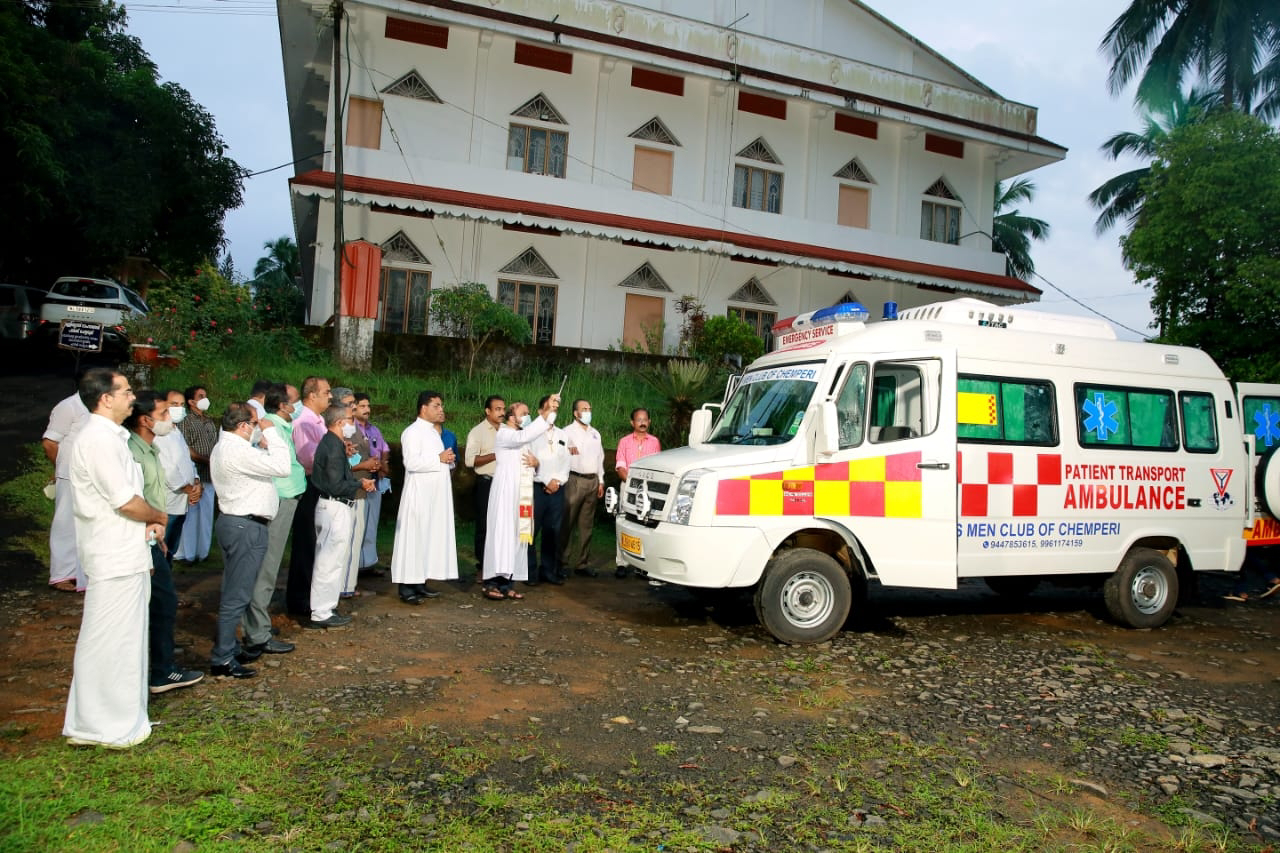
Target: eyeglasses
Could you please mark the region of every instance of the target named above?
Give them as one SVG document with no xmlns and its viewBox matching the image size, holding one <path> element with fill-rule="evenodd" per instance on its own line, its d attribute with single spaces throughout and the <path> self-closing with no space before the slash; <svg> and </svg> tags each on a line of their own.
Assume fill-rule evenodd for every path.
<svg viewBox="0 0 1280 853">
<path fill-rule="evenodd" d="M 132 388 L 126 388 L 122 389 L 114 389 L 106 394 L 109 396 L 115 396 L 116 394 L 123 393 L 130 396 L 136 396 Z"/>
</svg>

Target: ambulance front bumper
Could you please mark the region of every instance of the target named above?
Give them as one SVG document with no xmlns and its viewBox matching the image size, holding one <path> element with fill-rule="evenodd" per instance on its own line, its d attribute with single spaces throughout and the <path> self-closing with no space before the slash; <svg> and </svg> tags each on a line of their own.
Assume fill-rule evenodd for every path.
<svg viewBox="0 0 1280 853">
<path fill-rule="evenodd" d="M 733 586 L 750 586 L 757 581 L 771 550 L 760 529 L 739 527 L 694 527 L 664 522 L 652 528 L 619 517 L 617 521 L 617 544 L 621 557 L 628 565 L 644 570 L 651 579 L 684 586 L 704 588 L 723 588 Z"/>
</svg>

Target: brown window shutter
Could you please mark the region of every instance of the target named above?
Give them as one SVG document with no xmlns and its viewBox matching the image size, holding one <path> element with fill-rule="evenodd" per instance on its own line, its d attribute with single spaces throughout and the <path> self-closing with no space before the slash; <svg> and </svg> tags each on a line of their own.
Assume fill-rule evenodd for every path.
<svg viewBox="0 0 1280 853">
<path fill-rule="evenodd" d="M 682 96 L 684 92 L 684 78 L 680 76 L 661 72 L 639 67 L 632 67 L 631 85 L 636 88 L 641 88 L 678 96 Z"/>
<path fill-rule="evenodd" d="M 515 46 L 514 62 L 518 64 L 545 69 L 567 74 L 572 74 L 573 58 L 573 53 L 557 50 L 538 45 L 518 41 Z"/>
<path fill-rule="evenodd" d="M 928 151 L 960 159 L 964 159 L 964 145 L 963 141 L 931 133 L 926 133 L 924 148 Z"/>
<path fill-rule="evenodd" d="M 787 102 L 783 99 L 770 97 L 745 91 L 740 91 L 738 99 L 738 107 L 740 111 L 752 113 L 783 120 L 786 120 Z"/>
<path fill-rule="evenodd" d="M 878 139 L 878 123 L 873 120 L 841 113 L 835 113 L 835 130 L 841 132 L 860 136 L 871 139 Z"/>
<path fill-rule="evenodd" d="M 448 47 L 449 27 L 391 17 L 386 18 L 384 34 L 386 38 L 415 43 L 444 49 Z"/>
</svg>

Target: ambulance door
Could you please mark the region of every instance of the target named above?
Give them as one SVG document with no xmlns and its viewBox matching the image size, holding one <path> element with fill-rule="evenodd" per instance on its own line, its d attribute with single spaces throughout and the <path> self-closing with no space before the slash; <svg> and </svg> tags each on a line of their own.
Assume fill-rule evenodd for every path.
<svg viewBox="0 0 1280 853">
<path fill-rule="evenodd" d="M 957 519 L 955 353 L 951 351 L 870 356 L 849 362 L 844 371 L 844 382 L 836 400 L 840 448 L 816 466 L 815 514 L 847 528 L 861 545 L 880 581 L 888 586 L 952 589 L 956 587 L 956 525 Z"/>
</svg>

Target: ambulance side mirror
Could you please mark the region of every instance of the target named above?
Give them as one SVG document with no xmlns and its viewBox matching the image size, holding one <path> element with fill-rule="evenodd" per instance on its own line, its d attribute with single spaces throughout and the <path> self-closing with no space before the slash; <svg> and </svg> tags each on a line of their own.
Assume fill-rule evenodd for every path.
<svg viewBox="0 0 1280 853">
<path fill-rule="evenodd" d="M 836 404 L 832 401 L 825 401 L 821 405 L 818 415 L 818 424 L 815 449 L 817 454 L 831 455 L 839 449 L 839 431 Z"/>
<path fill-rule="evenodd" d="M 691 419 L 688 443 L 690 447 L 700 447 L 705 443 L 712 421 L 712 412 L 704 407 L 693 412 Z"/>
</svg>

